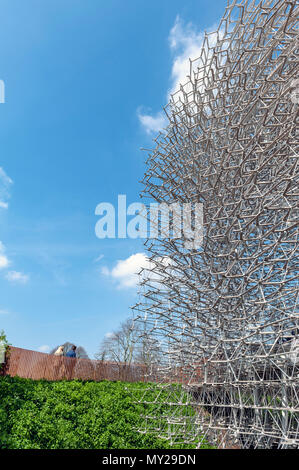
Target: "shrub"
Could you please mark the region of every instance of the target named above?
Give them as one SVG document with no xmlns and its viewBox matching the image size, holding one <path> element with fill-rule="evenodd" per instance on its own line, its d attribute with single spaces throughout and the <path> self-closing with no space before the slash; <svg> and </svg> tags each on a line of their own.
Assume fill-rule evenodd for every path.
<svg viewBox="0 0 299 470">
<path fill-rule="evenodd" d="M 65 381 L 53 382 L 7 377 L 0 377 L 0 448 L 10 448 L 69 449 L 130 449 L 145 448 L 149 449 L 172 448 L 167 440 L 159 438 L 153 433 L 140 434 L 137 430 L 142 424 L 141 416 L 145 411 L 150 412 L 153 405 L 144 405 L 136 402 L 135 398 L 144 393 L 147 384 L 142 384 L 104 381 L 100 382 Z M 164 404 L 160 411 L 162 415 L 166 413 L 168 405 Z"/>
</svg>

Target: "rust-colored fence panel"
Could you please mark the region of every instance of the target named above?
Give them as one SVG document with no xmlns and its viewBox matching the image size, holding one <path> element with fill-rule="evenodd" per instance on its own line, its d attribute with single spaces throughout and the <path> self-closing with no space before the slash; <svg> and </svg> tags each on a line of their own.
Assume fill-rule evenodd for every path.
<svg viewBox="0 0 299 470">
<path fill-rule="evenodd" d="M 169 375 L 162 377 L 156 369 L 142 364 L 133 364 L 129 365 L 125 363 L 105 362 L 87 359 L 62 357 L 25 349 L 14 347 L 10 347 L 6 357 L 6 362 L 1 372 L 1 375 L 19 376 L 24 378 L 52 380 L 70 380 L 75 379 L 101 381 L 102 380 L 136 382 L 140 381 L 147 382 L 156 382 L 167 383 L 171 382 L 182 383 L 190 383 L 190 378 L 191 374 L 187 375 L 182 367 L 173 368 Z M 191 382 L 195 384 L 200 382 L 202 378 L 201 372 L 202 364 L 198 364 L 198 367 L 194 368 Z"/>
<path fill-rule="evenodd" d="M 88 359 L 61 357 L 15 347 L 10 347 L 7 356 L 7 360 L 3 372 L 4 375 L 17 376 L 25 378 L 52 380 L 69 380 L 76 379 L 101 381 L 102 380 L 119 380 L 132 382 L 145 380 L 146 366 L 139 364 L 129 365 L 121 363 L 105 362 Z"/>
</svg>

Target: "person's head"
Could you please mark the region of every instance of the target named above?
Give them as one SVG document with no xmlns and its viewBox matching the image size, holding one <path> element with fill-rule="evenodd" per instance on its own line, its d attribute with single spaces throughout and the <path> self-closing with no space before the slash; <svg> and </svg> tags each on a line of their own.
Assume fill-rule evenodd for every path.
<svg viewBox="0 0 299 470">
<path fill-rule="evenodd" d="M 75 351 L 77 347 L 74 345 L 72 347 L 73 352 L 74 351 Z"/>
</svg>

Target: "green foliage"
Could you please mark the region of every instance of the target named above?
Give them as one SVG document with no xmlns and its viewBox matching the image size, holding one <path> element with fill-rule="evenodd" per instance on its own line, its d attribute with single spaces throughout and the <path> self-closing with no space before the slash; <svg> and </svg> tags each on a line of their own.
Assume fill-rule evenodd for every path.
<svg viewBox="0 0 299 470">
<path fill-rule="evenodd" d="M 7 356 L 7 352 L 9 344 L 7 340 L 7 338 L 3 329 L 2 331 L 1 329 L 0 334 L 0 347 L 4 347 L 4 348 L 6 352 L 6 358 Z M 0 364 L 0 370 L 2 369 L 3 365 L 4 364 Z"/>
<path fill-rule="evenodd" d="M 136 384 L 104 381 L 100 382 L 64 381 L 54 382 L 7 377 L 0 377 L 0 448 L 78 449 L 102 449 L 171 448 L 169 442 L 158 437 L 153 433 L 141 434 L 135 429 L 141 426 L 141 416 L 145 411 L 150 412 L 153 404 L 145 405 L 137 403 L 135 398 L 144 393 L 146 384 L 140 383 Z M 167 405 L 161 406 L 161 415 L 167 414 Z M 194 411 L 189 409 L 189 413 Z"/>
<path fill-rule="evenodd" d="M 0 333 L 0 343 L 2 342 L 6 345 L 8 345 L 7 339 L 5 334 L 4 330 L 1 330 Z"/>
<path fill-rule="evenodd" d="M 4 330 L 0 330 L 0 344 L 1 344 L 7 349 L 10 344 L 10 342 L 9 344 L 5 333 Z"/>
</svg>

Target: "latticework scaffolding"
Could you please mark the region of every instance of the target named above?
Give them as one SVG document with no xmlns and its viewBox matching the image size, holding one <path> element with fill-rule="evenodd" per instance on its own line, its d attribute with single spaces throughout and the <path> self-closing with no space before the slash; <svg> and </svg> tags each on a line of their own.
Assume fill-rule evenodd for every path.
<svg viewBox="0 0 299 470">
<path fill-rule="evenodd" d="M 298 106 L 298 33 L 296 27 L 298 4 L 295 0 L 257 1 L 240 0 L 229 2 L 217 31 L 206 35 L 200 57 L 190 62 L 190 75 L 166 107 L 169 125 L 155 140 L 155 147 L 148 156 L 143 195 L 151 201 L 182 204 L 199 202 L 203 204 L 203 242 L 199 249 L 185 248 L 188 236 L 148 239 L 146 244 L 150 257 L 149 268 L 141 273 L 140 298 L 133 315 L 143 328 L 143 347 L 148 369 L 149 379 L 160 383 L 151 389 L 150 383 L 140 402 L 155 403 L 155 412 L 145 413 L 143 431 L 152 430 L 176 443 L 194 444 L 200 447 L 205 440 L 218 447 L 261 448 L 299 448 L 299 322 L 297 309 L 298 287 L 298 176 L 296 125 Z M 162 408 L 168 390 L 169 397 L 166 416 Z"/>
</svg>

